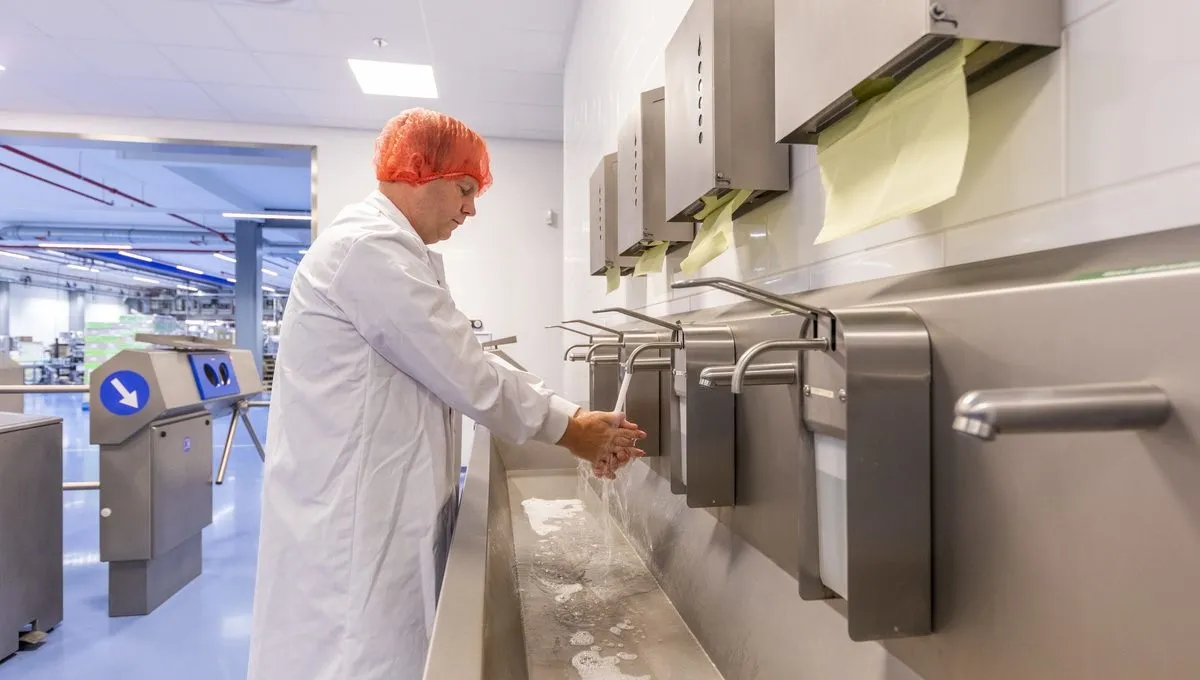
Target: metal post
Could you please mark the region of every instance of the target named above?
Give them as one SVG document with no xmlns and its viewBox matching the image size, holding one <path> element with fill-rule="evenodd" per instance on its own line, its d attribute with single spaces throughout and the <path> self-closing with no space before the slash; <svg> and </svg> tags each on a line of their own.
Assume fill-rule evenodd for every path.
<svg viewBox="0 0 1200 680">
<path fill-rule="evenodd" d="M 0 281 L 0 336 L 7 338 L 10 336 L 10 284 L 6 281 Z M 8 346 L 3 349 L 7 350 Z"/>
<path fill-rule="evenodd" d="M 69 310 L 69 319 L 68 330 L 72 331 L 83 332 L 86 327 L 87 294 L 82 291 L 73 290 L 68 292 Z"/>
<path fill-rule="evenodd" d="M 239 413 L 242 419 L 246 429 L 250 436 L 259 454 L 261 460 L 265 461 L 265 449 L 258 436 L 249 417 L 249 411 L 243 408 Z"/>
<path fill-rule="evenodd" d="M 237 346 L 251 351 L 261 376 L 262 366 L 263 344 L 262 318 L 263 314 L 262 235 L 261 225 L 248 221 L 236 221 L 235 249 L 237 262 L 235 266 L 236 277 L 235 290 L 235 337 Z"/>
<path fill-rule="evenodd" d="M 228 429 L 218 470 L 215 482 L 218 485 L 223 484 L 233 445 L 236 431 L 239 420 L 238 416 L 242 407 L 242 403 L 240 402 L 233 407 L 230 425 Z"/>
</svg>

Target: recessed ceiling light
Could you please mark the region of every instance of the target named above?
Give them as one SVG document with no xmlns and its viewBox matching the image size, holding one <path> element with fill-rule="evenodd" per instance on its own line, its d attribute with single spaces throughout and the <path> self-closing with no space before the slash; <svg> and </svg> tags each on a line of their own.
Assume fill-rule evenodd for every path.
<svg viewBox="0 0 1200 680">
<path fill-rule="evenodd" d="M 214 253 L 214 257 L 215 257 L 224 261 L 232 263 L 236 263 L 236 258 L 226 255 L 222 253 Z"/>
<path fill-rule="evenodd" d="M 161 282 L 158 280 L 140 276 L 131 276 L 132 280 L 150 284 L 158 284 Z"/>
<path fill-rule="evenodd" d="M 269 269 L 264 268 L 261 270 L 264 275 L 275 277 L 279 275 L 278 272 L 273 271 Z"/>
<path fill-rule="evenodd" d="M 434 99 L 438 98 L 438 94 L 432 66 L 426 65 L 352 59 L 347 60 L 364 94 Z"/>
<path fill-rule="evenodd" d="M 310 214 L 287 213 L 254 213 L 224 212 L 221 216 L 231 219 L 262 220 L 282 220 L 311 221 L 312 218 Z"/>
<path fill-rule="evenodd" d="M 16 259 L 20 259 L 27 260 L 31 258 L 23 254 L 6 251 L 0 251 L 0 255 Z"/>
<path fill-rule="evenodd" d="M 0 65 L 0 72 L 6 71 L 6 67 L 2 65 Z"/>
<path fill-rule="evenodd" d="M 305 255 L 308 253 L 308 249 L 300 249 L 299 252 L 300 255 Z"/>
<path fill-rule="evenodd" d="M 97 268 L 73 264 L 69 264 L 65 266 L 70 269 L 91 272 L 98 272 L 101 270 Z"/>
<path fill-rule="evenodd" d="M 119 251 L 118 254 L 128 258 L 134 259 L 146 262 L 153 262 L 152 258 L 142 255 L 126 251 Z"/>
<path fill-rule="evenodd" d="M 189 273 L 199 275 L 204 275 L 205 273 L 201 270 L 185 266 L 180 265 L 176 265 L 176 269 Z"/>
<path fill-rule="evenodd" d="M 267 292 L 273 293 L 277 292 L 275 291 L 277 290 L 269 286 L 262 286 L 262 289 Z"/>
</svg>

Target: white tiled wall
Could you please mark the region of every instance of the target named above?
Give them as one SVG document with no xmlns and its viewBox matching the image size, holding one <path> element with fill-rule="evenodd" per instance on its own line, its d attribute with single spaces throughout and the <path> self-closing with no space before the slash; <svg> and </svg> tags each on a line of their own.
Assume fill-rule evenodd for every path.
<svg viewBox="0 0 1200 680">
<path fill-rule="evenodd" d="M 823 194 L 813 147 L 794 147 L 792 192 L 739 221 L 738 246 L 706 266 L 699 275 L 732 277 L 780 292 L 794 292 L 1199 223 L 1200 219 L 1200 121 L 1194 112 L 1200 44 L 1192 34 L 1200 22 L 1200 4 L 1190 0 L 1162 0 L 1149 8 L 1143 0 L 1064 0 L 1064 48 L 971 98 L 971 144 L 958 197 L 934 208 L 831 243 L 812 246 L 823 220 Z M 584 201 L 588 176 L 602 154 L 616 150 L 616 132 L 640 91 L 664 84 L 662 52 L 691 0 L 584 0 L 577 23 L 566 72 L 564 191 L 564 315 L 582 315 L 602 306 L 624 305 L 661 313 L 702 308 L 732 301 L 725 293 L 669 290 L 670 274 L 623 280 L 620 290 L 606 297 L 603 280 L 586 276 L 587 218 Z M 568 394 L 577 398 L 586 396 L 586 375 L 578 364 L 567 367 Z M 679 256 L 667 268 L 676 271 Z"/>
</svg>

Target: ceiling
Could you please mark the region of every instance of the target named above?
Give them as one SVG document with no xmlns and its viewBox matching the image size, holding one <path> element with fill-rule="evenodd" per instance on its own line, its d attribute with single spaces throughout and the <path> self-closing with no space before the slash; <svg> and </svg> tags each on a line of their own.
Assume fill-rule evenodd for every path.
<svg viewBox="0 0 1200 680">
<path fill-rule="evenodd" d="M 223 211 L 310 213 L 312 193 L 310 149 L 234 147 L 83 140 L 64 137 L 0 136 L 0 277 L 18 281 L 27 275 L 45 275 L 86 290 L 127 293 L 159 288 L 175 291 L 180 284 L 206 292 L 230 292 L 235 274 L 232 259 L 234 220 L 222 216 Z M 264 284 L 286 293 L 302 251 L 309 243 L 310 223 L 273 221 L 264 226 Z M 47 243 L 130 245 L 129 255 L 68 247 L 46 250 Z"/>
<path fill-rule="evenodd" d="M 377 129 L 391 116 L 414 105 L 436 108 L 461 119 L 486 136 L 550 140 L 562 139 L 562 83 L 567 47 L 579 0 L 156 0 L 0 0 L 0 83 L 0 108 L 28 112 L 154 117 Z M 435 100 L 364 95 L 347 65 L 348 57 L 433 65 L 440 97 Z M 381 49 L 372 42 L 375 37 L 388 41 Z"/>
</svg>

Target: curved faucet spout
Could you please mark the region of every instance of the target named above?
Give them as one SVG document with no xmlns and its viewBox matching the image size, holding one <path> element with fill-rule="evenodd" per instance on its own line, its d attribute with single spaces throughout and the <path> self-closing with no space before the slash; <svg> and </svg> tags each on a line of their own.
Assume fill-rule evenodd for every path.
<svg viewBox="0 0 1200 680">
<path fill-rule="evenodd" d="M 645 364 L 635 363 L 639 355 L 647 351 L 657 349 L 677 349 L 683 346 L 681 342 L 653 342 L 639 345 L 631 350 L 625 362 L 624 369 L 625 372 L 635 372 L 639 369 L 648 370 L 668 370 L 671 366 L 669 358 L 665 366 L 660 362 L 652 362 Z"/>
<path fill-rule="evenodd" d="M 1154 385 L 1135 383 L 1110 383 L 1087 385 L 1001 389 L 968 392 L 957 401 L 952 427 L 955 431 L 989 442 L 1001 433 L 1087 432 L 1155 428 L 1165 423 L 1171 414 L 1170 400 L 1162 390 Z"/>
<path fill-rule="evenodd" d="M 802 351 L 814 350 L 823 351 L 829 349 L 829 340 L 825 338 L 817 338 L 815 339 L 780 340 L 773 340 L 761 342 L 749 348 L 736 363 L 732 376 L 730 385 L 731 391 L 735 394 L 740 394 L 746 382 L 747 373 L 756 357 L 761 353 L 772 350 L 791 349 Z"/>
<path fill-rule="evenodd" d="M 579 355 L 572 355 L 572 352 L 577 349 L 587 348 L 591 347 L 591 343 L 584 343 L 582 344 L 576 344 L 568 347 L 563 357 L 563 361 L 578 361 L 583 360 L 583 357 Z"/>
<path fill-rule="evenodd" d="M 606 349 L 614 348 L 618 350 L 624 346 L 624 342 L 600 342 L 592 345 L 586 354 L 585 360 L 591 363 L 595 362 L 595 355 L 597 351 L 603 348 Z"/>
</svg>

